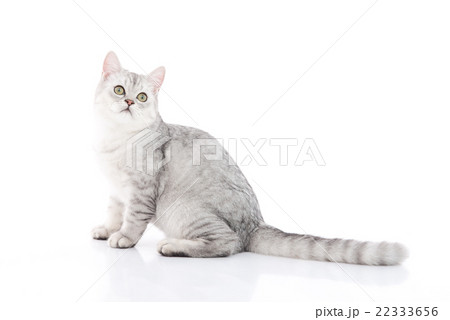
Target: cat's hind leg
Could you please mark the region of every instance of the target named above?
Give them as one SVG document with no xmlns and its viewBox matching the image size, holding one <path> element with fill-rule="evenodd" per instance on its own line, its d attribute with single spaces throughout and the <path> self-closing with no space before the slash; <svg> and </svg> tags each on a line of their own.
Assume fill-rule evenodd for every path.
<svg viewBox="0 0 450 320">
<path fill-rule="evenodd" d="M 188 257 L 194 257 L 198 258 L 209 257 L 225 257 L 239 252 L 238 248 L 239 246 L 239 240 L 237 236 L 223 239 L 209 240 L 200 238 L 191 240 L 185 239 L 164 239 L 158 243 L 158 251 L 161 255 L 165 256 Z"/>
<path fill-rule="evenodd" d="M 243 247 L 237 234 L 221 219 L 214 215 L 206 214 L 194 215 L 189 221 L 184 221 L 179 225 L 180 229 L 178 233 L 172 233 L 172 238 L 165 239 L 159 242 L 157 248 L 158 252 L 164 256 L 198 257 L 198 258 L 207 257 L 225 257 L 242 251 Z"/>
</svg>

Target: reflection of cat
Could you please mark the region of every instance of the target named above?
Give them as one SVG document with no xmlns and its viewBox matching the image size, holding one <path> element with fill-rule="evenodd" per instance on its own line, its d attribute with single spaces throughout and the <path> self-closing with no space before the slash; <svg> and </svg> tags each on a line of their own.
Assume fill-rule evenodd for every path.
<svg viewBox="0 0 450 320">
<path fill-rule="evenodd" d="M 95 109 L 99 119 L 101 136 L 97 147 L 101 163 L 110 181 L 112 191 L 107 220 L 104 226 L 97 227 L 92 231 L 94 239 L 108 239 L 110 246 L 120 248 L 132 247 L 139 241 L 148 224 L 153 223 L 166 233 L 168 238 L 159 243 L 158 250 L 164 256 L 216 257 L 245 251 L 296 258 L 376 265 L 387 265 L 398 264 L 406 258 L 407 250 L 398 243 L 377 243 L 338 239 L 326 239 L 313 236 L 286 233 L 264 223 L 255 194 L 241 171 L 219 144 L 213 147 L 220 149 L 222 158 L 194 163 L 193 154 L 194 141 L 205 139 L 210 141 L 214 138 L 199 129 L 164 123 L 158 112 L 157 94 L 164 79 L 165 69 L 160 67 L 147 76 L 128 72 L 122 68 L 115 54 L 110 52 L 105 59 L 102 77 L 96 92 Z M 146 147 L 153 147 L 152 157 L 165 164 L 153 174 L 149 175 L 127 165 L 129 142 L 146 131 L 165 138 L 163 143 L 149 143 Z"/>
</svg>

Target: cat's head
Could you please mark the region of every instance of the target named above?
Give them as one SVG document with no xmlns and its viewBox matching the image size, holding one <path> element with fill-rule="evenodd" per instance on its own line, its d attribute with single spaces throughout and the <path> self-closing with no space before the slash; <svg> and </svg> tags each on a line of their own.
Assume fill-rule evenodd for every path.
<svg viewBox="0 0 450 320">
<path fill-rule="evenodd" d="M 118 59 L 114 52 L 109 52 L 104 60 L 102 76 L 96 91 L 95 103 L 95 107 L 102 119 L 106 121 L 111 125 L 121 127 L 127 127 L 124 129 L 140 129 L 149 126 L 159 118 L 157 98 L 158 92 L 164 79 L 165 71 L 164 67 L 160 67 L 156 69 L 148 75 L 141 75 L 130 72 L 122 68 Z"/>
</svg>

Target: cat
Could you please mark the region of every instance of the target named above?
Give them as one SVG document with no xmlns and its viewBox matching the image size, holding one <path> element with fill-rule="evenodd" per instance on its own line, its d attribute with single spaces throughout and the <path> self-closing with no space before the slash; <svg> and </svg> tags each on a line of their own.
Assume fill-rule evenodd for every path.
<svg viewBox="0 0 450 320">
<path fill-rule="evenodd" d="M 286 233 L 264 222 L 255 193 L 243 174 L 224 149 L 217 143 L 223 158 L 209 161 L 204 159 L 199 163 L 193 163 L 193 145 L 195 140 L 214 139 L 209 134 L 198 129 L 165 123 L 158 112 L 158 93 L 165 77 L 165 67 L 159 67 L 148 75 L 139 75 L 123 69 L 115 53 L 109 52 L 104 60 L 102 76 L 96 91 L 94 106 L 95 114 L 98 120 L 100 133 L 96 148 L 101 165 L 111 185 L 111 195 L 105 224 L 92 230 L 93 239 L 108 240 L 108 245 L 114 248 L 131 248 L 138 242 L 150 222 L 166 233 L 167 238 L 158 243 L 157 249 L 160 254 L 166 256 L 207 257 L 223 257 L 242 252 L 247 252 L 303 259 L 372 265 L 398 265 L 408 257 L 408 251 L 402 244 L 385 242 L 362 242 L 354 240 L 320 238 L 316 236 Z M 144 130 L 166 138 L 153 152 L 156 162 L 167 161 L 152 175 L 127 165 L 127 144 Z"/>
</svg>

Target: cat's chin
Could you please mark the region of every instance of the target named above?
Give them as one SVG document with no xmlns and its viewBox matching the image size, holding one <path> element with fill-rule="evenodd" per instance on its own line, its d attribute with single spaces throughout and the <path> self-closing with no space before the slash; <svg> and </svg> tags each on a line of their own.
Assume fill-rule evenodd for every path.
<svg viewBox="0 0 450 320">
<path fill-rule="evenodd" d="M 121 125 L 134 126 L 139 124 L 140 123 L 144 123 L 144 120 L 140 117 L 129 110 L 124 110 L 122 111 L 113 115 L 114 120 L 113 121 Z"/>
<path fill-rule="evenodd" d="M 146 128 L 152 127 L 157 124 L 156 119 L 145 117 L 141 115 L 137 114 L 131 110 L 123 110 L 123 111 L 116 113 L 111 112 L 108 117 L 103 117 L 103 121 L 111 128 L 116 128 L 113 130 L 132 132 L 136 132 L 142 130 Z"/>
</svg>

